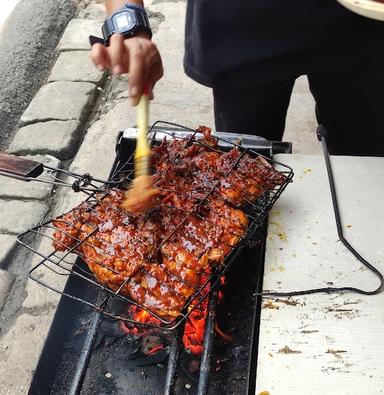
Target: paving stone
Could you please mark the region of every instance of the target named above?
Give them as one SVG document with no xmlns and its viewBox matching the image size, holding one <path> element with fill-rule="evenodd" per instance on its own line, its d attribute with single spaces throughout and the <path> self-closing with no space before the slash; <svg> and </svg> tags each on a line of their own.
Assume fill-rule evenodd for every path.
<svg viewBox="0 0 384 395">
<path fill-rule="evenodd" d="M 48 211 L 48 207 L 45 203 L 38 201 L 31 201 L 27 202 L 15 200 L 8 201 L 4 200 L 0 200 L 0 233 L 13 234 L 19 234 L 39 224 L 43 219 Z"/>
<path fill-rule="evenodd" d="M 95 84 L 84 82 L 77 82 L 61 81 L 59 82 L 53 82 L 42 87 L 38 92 L 24 113 L 21 118 L 20 125 L 24 126 L 28 124 L 53 120 L 75 120 L 82 121 L 87 115 L 89 110 L 93 103 L 96 90 Z"/>
<path fill-rule="evenodd" d="M 87 172 L 96 177 L 105 180 L 107 179 L 115 158 L 115 145 L 117 136 L 120 130 L 124 130 L 129 125 L 131 126 L 135 124 L 136 118 L 135 110 L 127 111 L 130 105 L 125 102 L 118 104 L 109 112 L 92 125 L 85 136 L 84 140 L 70 167 L 70 171 L 82 174 Z M 88 197 L 83 193 L 75 193 L 67 188 L 60 188 L 57 193 L 57 204 L 54 210 L 54 215 L 58 215 L 71 209 Z"/>
<path fill-rule="evenodd" d="M 107 179 L 115 157 L 115 149 L 116 139 L 119 131 L 125 129 L 127 122 L 131 125 L 135 123 L 136 117 L 135 110 L 127 111 L 127 103 L 123 103 L 118 105 L 110 112 L 92 125 L 89 129 L 77 154 L 70 167 L 70 171 L 81 173 L 88 172 L 96 177 L 103 179 Z"/>
<path fill-rule="evenodd" d="M 70 21 L 64 33 L 60 42 L 59 47 L 60 51 L 83 50 L 90 50 L 89 35 L 94 35 L 100 37 L 102 36 L 101 29 L 102 23 L 103 25 L 103 20 L 96 20 L 76 18 Z"/>
<path fill-rule="evenodd" d="M 0 393 L 13 395 L 20 394 L 27 394 L 32 376 L 37 364 L 39 356 L 51 324 L 54 312 L 54 308 L 49 308 L 45 311 L 41 312 L 37 315 L 23 314 L 18 317 L 10 330 L 0 338 L 0 370 L 2 373 L 0 376 Z"/>
<path fill-rule="evenodd" d="M 15 275 L 7 271 L 0 269 L 0 310 L 1 310 L 11 290 L 15 280 Z"/>
<path fill-rule="evenodd" d="M 164 14 L 160 12 L 154 12 L 147 9 L 147 13 L 149 21 L 153 34 L 156 34 L 159 30 L 161 23 L 164 22 L 165 18 Z"/>
<path fill-rule="evenodd" d="M 47 154 L 52 155 L 62 160 L 68 159 L 72 157 L 76 148 L 81 135 L 82 130 L 78 121 L 51 121 L 34 123 L 20 128 L 9 148 L 9 153 L 20 154 Z"/>
<path fill-rule="evenodd" d="M 11 255 L 14 250 L 17 244 L 16 237 L 13 235 L 0 234 L 0 267 L 4 267 L 7 257 Z"/>
<path fill-rule="evenodd" d="M 62 52 L 56 62 L 48 79 L 48 82 L 61 81 L 86 82 L 98 83 L 102 80 L 105 73 L 100 72 L 93 64 L 88 51 L 70 51 L 68 52 Z"/>
<path fill-rule="evenodd" d="M 104 20 L 106 17 L 106 10 L 104 5 L 102 4 L 91 4 L 86 7 L 87 8 L 81 9 L 80 10 L 78 16 L 80 18 L 91 19 L 100 20 Z"/>
<path fill-rule="evenodd" d="M 33 181 L 27 182 L 7 177 L 0 176 L 0 198 L 32 199 L 45 200 L 50 197 L 53 187 L 53 185 Z M 56 168 L 60 167 L 60 162 L 57 158 L 47 155 L 46 156 L 40 155 L 26 155 L 25 158 L 44 163 Z"/>
<path fill-rule="evenodd" d="M 49 304 L 53 306 L 57 306 L 61 296 L 60 294 L 29 278 L 25 288 L 27 296 L 23 303 L 23 307 L 28 308 L 34 309 Z M 49 281 L 49 279 L 41 279 L 46 283 L 52 285 L 52 281 Z M 46 269 L 47 275 L 54 274 L 48 269 Z M 64 288 L 65 282 L 61 285 L 60 283 L 61 290 Z M 63 282 L 66 278 L 62 277 Z"/>
</svg>

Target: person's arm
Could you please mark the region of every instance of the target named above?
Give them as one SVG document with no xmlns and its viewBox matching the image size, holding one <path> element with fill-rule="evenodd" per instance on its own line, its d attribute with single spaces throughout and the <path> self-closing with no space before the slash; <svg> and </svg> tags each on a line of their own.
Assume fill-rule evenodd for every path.
<svg viewBox="0 0 384 395">
<path fill-rule="evenodd" d="M 144 7 L 144 2 L 141 0 L 132 0 L 128 1 L 122 0 L 106 0 L 105 2 L 107 14 L 109 16 L 113 14 L 113 13 L 121 8 L 126 4 L 132 4 Z"/>
<path fill-rule="evenodd" d="M 153 88 L 156 83 L 163 75 L 163 70 L 161 58 L 157 48 L 148 35 L 143 32 L 133 37 L 126 39 L 120 34 L 115 34 L 111 36 L 109 48 L 99 43 L 92 46 L 91 53 L 92 60 L 99 70 L 109 69 L 116 75 L 125 73 L 129 73 L 129 92 L 133 105 L 136 105 L 143 91 L 144 86 L 148 86 L 151 94 Z M 109 15 L 121 8 L 126 4 L 133 4 L 143 6 L 143 1 L 137 0 L 123 1 L 125 0 L 106 0 L 106 4 L 107 14 Z"/>
</svg>

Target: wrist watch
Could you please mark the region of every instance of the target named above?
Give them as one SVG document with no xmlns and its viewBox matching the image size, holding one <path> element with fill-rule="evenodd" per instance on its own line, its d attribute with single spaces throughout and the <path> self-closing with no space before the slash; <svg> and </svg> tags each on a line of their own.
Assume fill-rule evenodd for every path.
<svg viewBox="0 0 384 395">
<path fill-rule="evenodd" d="M 109 45 L 110 37 L 116 33 L 122 34 L 126 38 L 132 37 L 136 35 L 140 32 L 144 32 L 148 34 L 151 39 L 152 33 L 146 12 L 144 8 L 137 5 L 127 4 L 125 6 L 115 12 L 109 17 L 105 21 L 102 27 L 103 39 L 95 36 L 89 36 L 89 40 L 92 47 L 95 43 L 100 43 L 107 46 Z"/>
</svg>

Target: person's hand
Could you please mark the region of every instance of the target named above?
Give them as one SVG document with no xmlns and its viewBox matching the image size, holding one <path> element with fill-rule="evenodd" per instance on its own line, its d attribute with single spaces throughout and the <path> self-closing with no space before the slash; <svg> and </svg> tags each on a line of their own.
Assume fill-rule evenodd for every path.
<svg viewBox="0 0 384 395">
<path fill-rule="evenodd" d="M 128 85 L 129 93 L 133 105 L 137 104 L 139 99 L 143 92 L 144 86 L 148 88 L 152 97 L 152 90 L 157 81 L 163 76 L 163 68 L 160 54 L 155 44 L 144 34 L 126 39 L 120 34 L 115 34 L 111 36 L 109 48 L 99 43 L 92 46 L 91 53 L 91 58 L 96 66 L 100 71 L 106 68 L 110 69 L 113 74 L 117 75 L 125 73 L 129 73 L 129 78 Z"/>
</svg>

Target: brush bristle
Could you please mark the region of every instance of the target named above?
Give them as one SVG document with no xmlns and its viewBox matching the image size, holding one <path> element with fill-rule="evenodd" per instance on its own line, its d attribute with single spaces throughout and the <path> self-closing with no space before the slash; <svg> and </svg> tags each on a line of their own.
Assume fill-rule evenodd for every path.
<svg viewBox="0 0 384 395">
<path fill-rule="evenodd" d="M 133 213 L 142 213 L 155 206 L 156 206 L 156 197 L 161 193 L 153 185 L 153 181 L 151 176 L 139 176 L 132 181 L 131 187 L 126 193 L 125 198 L 121 206 L 126 210 Z"/>
<path fill-rule="evenodd" d="M 135 178 L 137 177 L 150 175 L 151 165 L 150 156 L 141 156 L 136 158 L 135 159 Z"/>
</svg>

